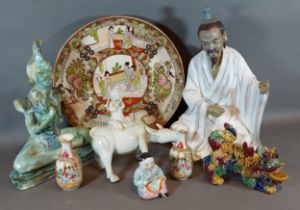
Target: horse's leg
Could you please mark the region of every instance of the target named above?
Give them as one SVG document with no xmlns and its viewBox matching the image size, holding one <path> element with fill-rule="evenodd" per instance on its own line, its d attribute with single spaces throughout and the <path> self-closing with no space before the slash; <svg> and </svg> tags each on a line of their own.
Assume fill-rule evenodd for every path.
<svg viewBox="0 0 300 210">
<path fill-rule="evenodd" d="M 107 177 L 111 182 L 116 182 L 120 180 L 120 178 L 113 172 L 112 168 L 112 164 L 113 150 L 111 149 L 107 151 L 102 151 L 100 155 L 101 159 L 106 171 Z"/>
<path fill-rule="evenodd" d="M 105 168 L 103 163 L 99 155 L 95 153 L 95 158 L 97 163 L 97 167 L 98 166 L 100 170 Z"/>
<path fill-rule="evenodd" d="M 145 132 L 139 132 L 138 137 L 139 148 L 142 153 L 147 152 L 148 152 L 148 149 L 147 138 L 145 129 L 142 130 Z"/>
<path fill-rule="evenodd" d="M 119 180 L 119 177 L 113 173 L 112 168 L 112 155 L 113 157 L 114 147 L 113 142 L 110 141 L 106 138 L 108 137 L 100 136 L 102 137 L 98 137 L 98 139 L 93 140 L 92 143 L 93 148 L 96 154 L 98 154 L 100 158 L 99 157 L 100 161 L 98 162 L 102 163 L 101 165 L 105 167 L 106 173 L 107 178 L 110 179 L 111 182 L 115 182 Z"/>
</svg>

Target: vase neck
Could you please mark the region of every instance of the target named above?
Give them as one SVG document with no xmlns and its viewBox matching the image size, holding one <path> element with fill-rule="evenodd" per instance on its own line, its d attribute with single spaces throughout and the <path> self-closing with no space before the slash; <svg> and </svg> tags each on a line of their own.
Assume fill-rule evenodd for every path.
<svg viewBox="0 0 300 210">
<path fill-rule="evenodd" d="M 62 156 L 65 157 L 73 157 L 72 151 L 71 148 L 71 143 L 69 142 L 67 143 L 62 143 Z"/>
</svg>

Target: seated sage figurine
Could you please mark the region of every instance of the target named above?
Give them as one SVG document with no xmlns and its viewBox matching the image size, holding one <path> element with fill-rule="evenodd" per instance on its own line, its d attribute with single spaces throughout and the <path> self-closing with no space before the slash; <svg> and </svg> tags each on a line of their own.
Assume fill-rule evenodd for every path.
<svg viewBox="0 0 300 210">
<path fill-rule="evenodd" d="M 153 199 L 159 197 L 168 197 L 168 192 L 166 184 L 166 178 L 163 172 L 160 168 L 160 167 L 155 164 L 154 159 L 150 153 L 146 152 L 144 153 L 143 153 L 138 157 L 139 165 L 134 174 L 134 184 L 137 188 L 138 194 L 141 198 L 146 200 Z"/>
<path fill-rule="evenodd" d="M 192 150 L 194 160 L 202 159 L 211 154 L 212 150 L 207 141 L 209 133 L 214 130 L 222 129 L 224 121 L 232 124 L 237 130 L 237 136 L 236 143 L 241 144 L 245 142 L 256 148 L 261 144 L 260 139 L 260 129 L 262 117 L 269 93 L 269 81 L 259 81 L 255 76 L 240 53 L 227 45 L 227 35 L 223 23 L 219 20 L 211 16 L 209 9 L 205 9 L 205 22 L 201 24 L 198 30 L 198 36 L 200 40 L 202 50 L 192 58 L 189 65 L 186 83 L 183 93 L 183 97 L 188 106 L 188 110 L 172 126 L 173 128 L 180 127 L 182 124 L 189 128 L 187 138 L 187 144 Z"/>
<path fill-rule="evenodd" d="M 72 146 L 77 147 L 87 144 L 89 135 L 87 129 L 73 128 L 58 129 L 56 125 L 62 121 L 62 117 L 60 105 L 62 98 L 62 90 L 60 87 L 56 88 L 52 88 L 52 70 L 50 64 L 44 60 L 41 54 L 40 49 L 42 41 L 38 40 L 33 43 L 33 56 L 27 65 L 26 70 L 29 81 L 32 86 L 27 98 L 22 100 L 14 100 L 14 105 L 16 110 L 24 114 L 26 127 L 29 134 L 29 137 L 26 143 L 16 157 L 13 164 L 14 170 L 10 175 L 10 178 L 13 184 L 16 188 L 21 190 L 30 188 L 54 176 L 54 166 L 53 164 L 60 154 L 60 145 L 57 140 L 58 133 L 70 133 L 75 136 Z M 82 148 L 79 152 L 82 156 L 87 156 L 92 152 L 88 145 L 86 148 Z"/>
</svg>

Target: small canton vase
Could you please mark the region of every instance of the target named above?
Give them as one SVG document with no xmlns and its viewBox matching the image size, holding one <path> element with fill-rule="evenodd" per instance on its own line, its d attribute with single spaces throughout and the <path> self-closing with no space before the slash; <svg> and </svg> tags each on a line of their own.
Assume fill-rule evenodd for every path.
<svg viewBox="0 0 300 210">
<path fill-rule="evenodd" d="M 64 190 L 70 191 L 80 187 L 82 183 L 83 179 L 82 174 L 82 164 L 80 159 L 77 153 L 73 151 L 72 152 L 71 143 L 73 139 L 73 135 L 69 134 L 63 134 L 58 137 L 58 139 L 62 146 L 61 150 L 61 154 L 59 158 L 56 162 L 56 182 L 59 187 Z"/>
<path fill-rule="evenodd" d="M 189 178 L 192 174 L 193 166 L 193 162 L 191 150 L 187 145 L 182 142 L 174 143 L 170 151 L 169 156 L 170 175 L 175 179 L 180 180 L 185 180 Z"/>
</svg>

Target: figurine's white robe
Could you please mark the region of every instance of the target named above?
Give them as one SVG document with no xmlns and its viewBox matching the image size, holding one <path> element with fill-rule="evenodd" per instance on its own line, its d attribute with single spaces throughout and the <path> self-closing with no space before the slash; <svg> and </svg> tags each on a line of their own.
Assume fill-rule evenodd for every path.
<svg viewBox="0 0 300 210">
<path fill-rule="evenodd" d="M 259 134 L 262 117 L 269 93 L 262 95 L 259 91 L 259 82 L 251 71 L 244 59 L 237 51 L 229 47 L 225 47 L 223 52 L 223 56 L 219 71 L 215 79 L 212 76 L 209 57 L 207 56 L 206 52 L 202 51 L 192 58 L 189 66 L 187 79 L 185 88 L 183 92 L 183 97 L 188 106 L 188 109 L 173 126 L 182 124 L 189 128 L 187 138 L 187 142 L 194 154 L 202 158 L 210 154 L 211 149 L 208 143 L 208 136 L 212 130 L 219 129 L 223 130 L 225 121 L 231 124 L 237 129 L 237 139 L 235 143 L 242 143 L 246 141 L 255 147 L 260 144 Z M 207 110 L 208 106 L 216 103 L 226 109 L 220 117 L 216 118 L 207 114 Z M 237 107 L 238 112 L 234 111 L 233 107 Z"/>
</svg>

